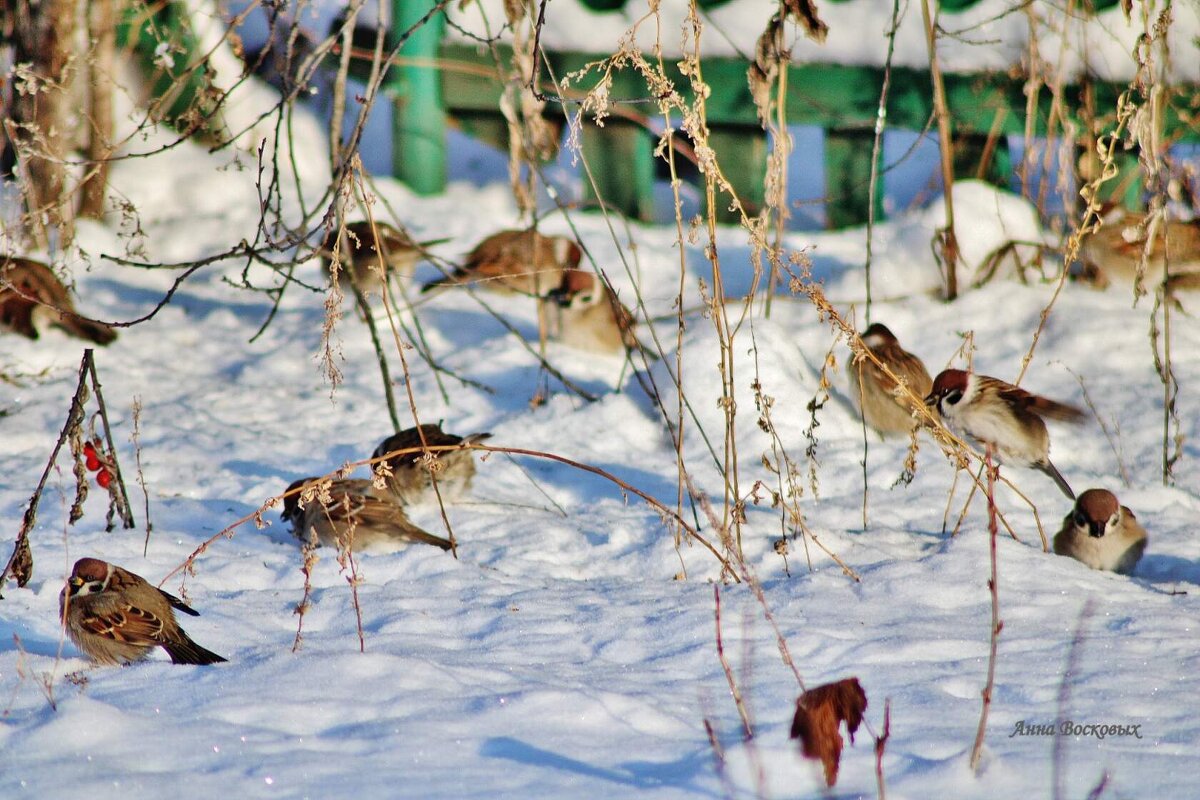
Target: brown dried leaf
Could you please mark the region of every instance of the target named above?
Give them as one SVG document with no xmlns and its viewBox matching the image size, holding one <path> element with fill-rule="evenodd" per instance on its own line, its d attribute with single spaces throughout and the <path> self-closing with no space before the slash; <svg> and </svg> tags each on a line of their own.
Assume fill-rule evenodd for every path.
<svg viewBox="0 0 1200 800">
<path fill-rule="evenodd" d="M 828 30 L 827 25 L 819 18 L 815 3 L 811 0 L 784 0 L 785 15 L 790 17 L 805 30 L 808 36 L 818 43 L 824 43 Z"/>
<path fill-rule="evenodd" d="M 801 740 L 801 752 L 805 757 L 822 760 L 827 784 L 830 788 L 836 784 L 843 741 L 839 731 L 840 722 L 845 721 L 852 745 L 854 734 L 861 722 L 868 703 L 866 693 L 855 676 L 834 683 L 822 685 L 803 693 L 798 699 L 790 736 Z"/>
</svg>

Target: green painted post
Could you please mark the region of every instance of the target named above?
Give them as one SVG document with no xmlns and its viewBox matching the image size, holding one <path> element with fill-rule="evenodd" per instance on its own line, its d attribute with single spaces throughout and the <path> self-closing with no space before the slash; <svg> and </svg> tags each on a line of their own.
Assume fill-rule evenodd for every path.
<svg viewBox="0 0 1200 800">
<path fill-rule="evenodd" d="M 398 55 L 404 59 L 416 59 L 423 63 L 394 65 L 389 69 L 386 87 L 393 101 L 392 144 L 393 174 L 419 194 L 435 194 L 444 190 L 446 182 L 446 114 L 442 100 L 440 71 L 434 68 L 445 26 L 445 15 L 440 11 L 413 32 L 400 48 Z M 424 18 L 434 4 L 434 0 L 392 0 L 393 28 L 397 41 L 414 25 Z"/>
<path fill-rule="evenodd" d="M 650 133 L 640 125 L 623 120 L 610 118 L 602 129 L 589 122 L 584 125 L 582 136 L 582 152 L 590 167 L 596 183 L 595 187 L 584 177 L 585 199 L 592 202 L 598 199 L 627 216 L 643 221 L 654 220 L 653 184 L 655 171 L 654 144 Z"/>
</svg>

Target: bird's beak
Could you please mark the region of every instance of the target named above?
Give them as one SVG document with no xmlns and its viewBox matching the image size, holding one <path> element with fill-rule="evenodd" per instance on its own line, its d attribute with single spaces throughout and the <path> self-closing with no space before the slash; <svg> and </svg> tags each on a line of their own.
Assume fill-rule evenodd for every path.
<svg viewBox="0 0 1200 800">
<path fill-rule="evenodd" d="M 560 287 L 551 290 L 545 295 L 545 299 L 551 301 L 564 308 L 569 306 L 571 302 L 571 295 Z"/>
<path fill-rule="evenodd" d="M 1099 522 L 1089 521 L 1088 528 L 1089 535 L 1094 538 L 1101 538 L 1104 534 L 1104 522 Z"/>
<path fill-rule="evenodd" d="M 925 397 L 924 400 L 925 405 L 930 406 L 936 405 L 937 397 L 934 393 L 931 393 Z"/>
</svg>

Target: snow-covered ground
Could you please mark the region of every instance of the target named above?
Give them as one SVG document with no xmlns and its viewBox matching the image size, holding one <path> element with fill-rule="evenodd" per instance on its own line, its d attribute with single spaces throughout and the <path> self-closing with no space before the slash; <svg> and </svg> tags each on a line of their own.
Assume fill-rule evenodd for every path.
<svg viewBox="0 0 1200 800">
<path fill-rule="evenodd" d="M 230 659 L 216 667 L 173 667 L 163 656 L 131 668 L 90 669 L 58 626 L 57 595 L 75 558 L 100 556 L 158 582 L 206 540 L 300 478 L 366 457 L 390 429 L 369 335 L 348 302 L 335 332 L 344 382 L 333 391 L 318 367 L 324 296 L 291 285 L 261 337 L 272 299 L 239 287 L 245 264 L 227 260 L 198 270 L 158 314 L 95 356 L 123 465 L 133 477 L 133 403 L 141 403 L 140 438 L 153 529 L 146 554 L 142 492 L 129 482 L 139 530 L 104 532 L 104 497 L 94 490 L 79 525 L 66 526 L 73 479 L 64 460 L 52 474 L 31 542 L 37 570 L 29 588 L 5 587 L 0 607 L 0 797 L 387 797 L 820 796 L 824 780 L 787 737 L 798 689 L 760 604 L 747 586 L 716 584 L 720 567 L 703 547 L 677 546 L 657 511 L 603 479 L 548 460 L 487 456 L 468 499 L 448 507 L 460 558 L 421 546 L 357 559 L 365 652 L 361 653 L 347 574 L 322 550 L 300 649 L 292 652 L 303 585 L 300 549 L 271 510 L 264 531 L 246 523 L 197 558 L 195 575 L 167 580 L 203 613 L 184 625 L 198 642 Z M 804 298 L 779 295 L 769 317 L 747 317 L 734 348 L 741 489 L 770 481 L 750 383 L 759 380 L 784 447 L 800 468 L 806 524 L 861 580 L 853 580 L 812 542 L 793 541 L 787 565 L 774 549 L 781 522 L 768 503 L 747 506 L 745 556 L 807 686 L 857 675 L 871 699 L 866 721 L 878 733 L 886 699 L 893 713 L 883 766 L 890 798 L 1051 796 L 1055 763 L 1071 798 L 1106 780 L 1105 797 L 1190 797 L 1200 759 L 1198 624 L 1200 583 L 1195 388 L 1200 380 L 1200 325 L 1176 313 L 1171 334 L 1184 448 L 1171 489 L 1161 485 L 1162 395 L 1148 339 L 1150 304 L 1068 285 L 1051 313 L 1023 385 L 1057 399 L 1084 404 L 1081 381 L 1112 442 L 1095 419 L 1079 429 L 1052 426 L 1054 461 L 1076 488 L 1111 487 L 1151 532 L 1149 551 L 1132 578 L 1101 573 L 1042 551 L 1030 511 L 1004 490 L 998 500 L 1022 539 L 999 538 L 1001 631 L 995 693 L 981 773 L 968 769 L 987 663 L 990 610 L 984 504 L 976 502 L 957 538 L 942 535 L 952 468 L 926 439 L 912 485 L 894 488 L 906 447 L 868 438 L 869 525 L 863 530 L 863 434 L 844 391 L 847 351 Z M 464 292 L 443 292 L 416 311 L 437 361 L 486 389 L 442 375 L 448 403 L 426 363 L 406 349 L 417 411 L 454 432 L 492 431 L 492 444 L 554 453 L 598 466 L 672 507 L 678 492 L 677 457 L 659 413 L 620 361 L 550 346 L 548 360 L 599 399 L 589 403 L 552 380 L 546 403 L 530 407 L 541 381 L 535 359 Z M 141 317 L 161 299 L 178 273 L 122 266 L 104 258 L 140 244 L 148 261 L 194 261 L 254 238 L 259 209 L 254 161 L 187 145 L 153 158 L 118 163 L 113 192 L 136 208 L 140 226 L 80 224 L 80 254 L 69 259 L 82 311 L 110 321 Z M 1054 286 L 1003 279 L 945 305 L 922 292 L 937 280 L 928 242 L 940 218 L 935 208 L 880 225 L 875 233 L 873 320 L 884 321 L 934 372 L 955 360 L 961 332 L 974 331 L 978 371 L 1013 379 Z M 0 340 L 1 530 L 14 534 L 69 407 L 82 346 L 54 331 L 35 343 L 5 333 Z M 697 417 L 686 424 L 684 460 L 699 489 L 719 505 L 724 487 L 701 432 L 721 451 L 718 350 L 712 322 L 699 314 L 701 278 L 713 285 L 701 243 L 685 243 L 684 389 Z M 418 238 L 451 238 L 435 250 L 453 261 L 484 235 L 519 222 L 507 189 L 453 185 L 442 197 L 420 198 L 384 179 L 378 191 Z M 621 248 L 637 256 L 628 275 L 602 217 L 572 214 L 583 243 L 628 302 L 636 277 L 651 317 L 673 314 L 681 257 L 673 228 L 618 227 Z M 863 315 L 865 232 L 794 234 L 837 308 Z M 961 187 L 960 236 L 968 245 L 1029 232 L 1020 203 L 971 184 Z M 844 754 L 837 796 L 875 795 L 871 735 L 864 729 Z M 745 232 L 721 229 L 719 259 L 729 297 L 741 298 L 752 278 Z M 831 398 L 817 413 L 817 492 L 807 482 L 808 409 L 830 346 L 837 359 Z M 714 644 L 714 586 L 720 585 L 725 649 L 753 719 L 755 737 L 747 743 Z M 1051 536 L 1070 507 L 1042 474 L 1006 470 L 1036 504 Z M 1136 736 L 1012 736 L 1017 725 L 1140 725 Z M 314 127 L 302 127 L 297 156 L 309 194 L 320 193 L 325 155 Z M 536 313 L 528 299 L 486 298 L 527 337 L 535 337 Z M 673 365 L 676 322 L 654 323 Z M 436 507 L 415 508 L 413 518 L 432 531 L 442 525 Z M 704 727 L 710 719 L 726 756 L 722 773 Z M 319 268 L 309 263 L 296 277 L 320 286 Z M 275 285 L 272 272 L 250 268 L 255 285 Z M 566 233 L 567 220 L 553 215 L 543 228 Z M 701 512 L 701 535 L 718 538 Z"/>
</svg>

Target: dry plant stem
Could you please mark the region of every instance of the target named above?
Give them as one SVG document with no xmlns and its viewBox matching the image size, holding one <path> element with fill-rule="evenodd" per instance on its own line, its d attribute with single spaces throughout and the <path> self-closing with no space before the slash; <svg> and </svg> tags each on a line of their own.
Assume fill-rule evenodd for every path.
<svg viewBox="0 0 1200 800">
<path fill-rule="evenodd" d="M 1164 324 L 1163 331 L 1163 357 L 1159 371 L 1163 386 L 1162 478 L 1163 486 L 1170 486 L 1174 481 L 1173 467 L 1181 452 L 1182 435 L 1178 433 L 1178 420 L 1176 416 L 1175 399 L 1178 392 L 1178 382 L 1171 363 L 1171 301 L 1168 296 L 1167 302 L 1162 302 Z M 1169 446 L 1172 421 L 1176 422 L 1176 453 L 1172 455 Z M 1165 275 L 1160 296 L 1166 296 L 1166 278 Z"/>
<path fill-rule="evenodd" d="M 887 36 L 888 44 L 884 65 L 884 72 L 877 111 L 871 160 L 870 181 L 868 188 L 868 216 L 866 232 L 866 255 L 864 267 L 865 279 L 865 306 L 864 313 L 867 324 L 870 325 L 872 305 L 872 282 L 873 238 L 879 171 L 883 137 L 886 126 L 887 112 L 887 100 L 890 88 L 892 64 L 896 34 L 898 29 L 900 13 L 900 0 L 893 0 L 891 23 Z M 865 492 L 866 470 L 866 444 L 864 440 L 864 531 L 866 527 L 866 499 Z"/>
<path fill-rule="evenodd" d="M 774 237 L 772 248 L 777 252 L 783 249 L 787 221 L 790 216 L 787 200 L 788 157 L 794 147 L 787 125 L 787 90 L 789 59 L 787 50 L 783 43 L 784 28 L 780 25 L 776 31 L 776 42 L 774 48 L 777 65 L 777 80 L 775 90 L 775 113 L 768 130 L 773 136 L 774 150 L 767 162 L 777 170 L 777 174 L 766 176 L 766 187 L 768 191 L 768 209 L 774 220 Z M 776 261 L 770 261 L 769 277 L 764 307 L 764 316 L 769 320 L 773 300 L 781 274 Z"/>
<path fill-rule="evenodd" d="M 761 582 L 745 562 L 740 562 L 743 572 L 742 578 L 751 590 L 762 609 L 765 618 L 771 626 L 776 638 L 777 647 L 784 664 L 790 668 L 797 682 L 801 692 L 806 691 L 806 686 L 801 674 L 792 657 L 785 638 L 767 601 Z"/>
<path fill-rule="evenodd" d="M 358 590 L 361 580 L 356 562 L 351 549 L 352 538 L 344 550 L 339 551 L 338 560 L 343 572 L 348 566 L 350 573 L 346 578 L 351 590 L 352 602 L 356 619 L 356 627 L 359 643 L 360 653 L 365 653 L 365 639 L 362 620 L 362 612 Z"/>
<path fill-rule="evenodd" d="M 384 391 L 385 400 L 389 416 L 394 432 L 399 432 L 402 427 L 399 420 L 389 367 L 367 299 L 356 281 L 352 281 L 351 286 L 357 304 L 360 310 L 369 333 L 376 356 Z"/>
<path fill-rule="evenodd" d="M 551 453 L 517 448 L 499 447 L 474 443 L 468 446 L 458 445 L 413 447 L 389 452 L 374 459 L 351 462 L 344 467 L 322 476 L 320 480 L 342 477 L 350 470 L 360 466 L 368 466 L 406 454 L 468 449 L 528 456 L 555 461 L 599 476 L 615 484 L 625 492 L 635 494 L 660 513 L 664 520 L 670 519 L 690 537 L 708 550 L 738 583 L 741 579 L 735 572 L 732 564 L 710 543 L 676 513 L 654 498 L 603 469 Z M 160 586 L 173 576 L 183 570 L 191 570 L 197 557 L 206 552 L 211 545 L 221 538 L 231 538 L 238 527 L 251 520 L 261 523 L 261 514 L 287 497 L 298 495 L 305 487 L 298 487 L 294 490 L 270 498 L 259 508 L 235 521 L 200 544 L 185 560 L 162 579 Z"/>
<path fill-rule="evenodd" d="M 142 450 L 140 443 L 140 424 L 142 408 L 140 397 L 134 397 L 132 414 L 133 420 L 132 442 L 134 446 L 137 475 L 138 482 L 143 494 L 144 503 L 145 527 L 146 532 L 144 541 L 143 556 L 147 556 L 149 540 L 153 529 L 149 506 L 149 496 L 141 459 Z"/>
<path fill-rule="evenodd" d="M 299 650 L 303 641 L 303 620 L 311 605 L 312 584 L 311 580 L 313 568 L 318 560 L 315 545 L 305 543 L 302 547 L 302 562 L 301 571 L 304 577 L 303 597 L 294 609 L 294 613 L 297 617 L 297 629 L 292 648 L 293 654 Z"/>
<path fill-rule="evenodd" d="M 987 475 L 987 495 L 989 515 L 989 539 L 990 577 L 988 584 L 991 600 L 990 646 L 986 685 L 982 691 L 982 708 L 978 727 L 970 758 L 971 771 L 978 771 L 984 743 L 988 718 L 993 695 L 998 647 L 998 640 L 1003 624 L 999 617 L 997 553 L 998 517 L 995 503 L 994 492 L 996 469 L 993 465 L 993 453 L 989 446 L 986 457 Z"/>
<path fill-rule="evenodd" d="M 122 471 L 116 457 L 117 451 L 113 442 L 111 429 L 94 361 L 94 351 L 89 347 L 85 352 L 85 364 L 90 377 L 90 382 L 103 424 L 105 437 L 109 453 L 112 457 L 113 485 L 118 489 L 114 499 L 119 498 L 119 502 L 115 503 L 117 512 L 121 517 L 124 529 L 132 529 L 137 526 L 133 517 Z M 114 494 L 110 488 L 110 497 Z"/>
<path fill-rule="evenodd" d="M 858 380 L 860 419 L 863 447 L 861 464 L 862 470 L 862 485 L 863 489 L 862 504 L 862 526 L 864 533 L 869 529 L 868 512 L 869 494 L 868 471 L 869 443 L 867 424 L 861 410 L 865 408 L 864 385 L 861 374 L 862 368 L 862 363 L 855 364 L 851 362 L 849 369 L 859 369 L 859 382 Z M 870 240 L 870 228 L 868 228 L 868 243 Z M 868 289 L 868 305 L 869 303 L 869 287 Z"/>
<path fill-rule="evenodd" d="M 86 377 L 92 351 L 86 349 L 79 370 L 76 390 L 71 402 L 66 420 L 40 479 L 31 497 L 16 538 L 12 554 L 0 576 L 0 599 L 4 587 L 16 568 L 22 565 L 22 559 L 28 559 L 29 573 L 19 576 L 18 585 L 23 587 L 31 575 L 32 562 L 28 540 L 29 534 L 35 525 L 38 507 L 47 481 L 61 448 L 73 431 L 81 425 L 84 418 L 84 404 L 87 392 Z"/>
<path fill-rule="evenodd" d="M 936 38 L 936 28 L 930 12 L 930 0 L 921 0 L 922 16 L 925 30 L 933 89 L 934 111 L 937 118 L 946 214 L 946 225 L 941 254 L 946 272 L 945 279 L 946 299 L 951 301 L 957 298 L 957 266 L 958 254 L 953 207 L 953 146 L 950 116 L 945 95 L 943 78 L 937 53 Z"/>
<path fill-rule="evenodd" d="M 715 633 L 717 654 L 728 683 L 731 694 L 743 725 L 743 740 L 749 742 L 753 737 L 753 729 L 749 714 L 740 691 L 735 680 L 732 669 L 725 654 L 721 626 L 721 613 L 720 590 L 718 584 L 713 584 L 715 608 L 714 612 L 715 620 Z"/>
<path fill-rule="evenodd" d="M 1055 730 L 1066 720 L 1067 708 L 1070 696 L 1071 680 L 1076 673 L 1082 648 L 1084 629 L 1094 612 L 1095 606 L 1093 599 L 1089 598 L 1085 603 L 1080 613 L 1070 644 L 1060 683 L 1057 699 Z M 1052 800 L 1061 800 L 1065 795 L 1063 784 L 1065 769 L 1066 736 L 1055 736 L 1053 745 L 1052 768 Z"/>
<path fill-rule="evenodd" d="M 404 351 L 406 346 L 400 339 L 396 323 L 396 318 L 386 293 L 382 293 L 385 310 L 391 329 L 396 350 L 400 358 L 405 388 L 411 415 L 421 441 L 423 455 L 428 461 L 422 464 L 429 470 L 432 487 L 438 504 L 439 510 L 451 547 L 451 554 L 457 559 L 457 540 L 452 526 L 449 520 L 441 493 L 432 454 L 427 442 L 417 409 L 415 396 L 413 391 L 411 376 Z M 376 241 L 381 241 L 373 218 L 371 217 L 372 235 Z M 400 428 L 397 420 L 395 429 L 399 432 Z M 383 269 L 382 263 L 378 266 L 382 273 Z"/>
<path fill-rule="evenodd" d="M 950 489 L 947 496 L 947 500 L 943 515 L 942 535 L 945 536 L 947 532 L 948 522 L 953 499 L 956 492 L 959 475 L 961 471 L 960 469 L 955 469 L 954 475 Z M 957 524 L 952 535 L 957 534 Z M 958 523 L 961 524 L 961 516 Z"/>
<path fill-rule="evenodd" d="M 341 146 L 342 129 L 345 107 L 346 86 L 350 62 L 353 31 L 362 2 L 358 2 L 346 9 L 347 22 L 341 32 L 342 51 L 340 55 L 337 72 L 333 87 L 331 113 L 329 123 L 330 157 L 332 166 L 336 171 L 342 160 Z"/>
<path fill-rule="evenodd" d="M 979 470 L 975 475 L 969 492 L 951 533 L 951 538 L 957 536 L 965 519 L 977 490 L 986 465 L 981 464 Z M 956 470 L 954 481 L 956 486 L 961 470 Z"/>
<path fill-rule="evenodd" d="M 86 218 L 103 219 L 105 198 L 109 167 L 110 144 L 114 131 L 113 106 L 113 71 L 115 67 L 115 32 L 118 0 L 92 0 L 89 10 L 91 34 L 95 41 L 90 60 L 91 122 L 87 154 L 92 167 L 82 186 L 79 215 Z"/>
<path fill-rule="evenodd" d="M 727 760 L 714 726 L 707 714 L 703 719 L 703 724 L 714 758 L 714 768 L 720 780 L 726 797 L 732 800 L 736 795 L 735 788 L 727 773 Z"/>
<path fill-rule="evenodd" d="M 886 800 L 886 792 L 883 765 L 883 758 L 888 740 L 890 736 L 890 698 L 886 698 L 885 702 L 882 732 L 875 740 L 874 748 L 875 752 L 875 768 L 877 787 L 877 795 L 880 800 Z"/>
</svg>

